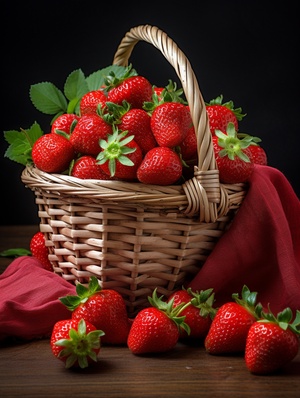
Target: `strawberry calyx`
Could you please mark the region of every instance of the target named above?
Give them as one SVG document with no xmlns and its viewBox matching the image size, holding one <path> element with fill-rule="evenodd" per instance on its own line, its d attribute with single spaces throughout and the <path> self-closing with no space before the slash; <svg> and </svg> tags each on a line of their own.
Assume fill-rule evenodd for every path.
<svg viewBox="0 0 300 398">
<path fill-rule="evenodd" d="M 159 95 L 154 91 L 152 97 L 152 101 L 149 102 L 147 101 L 144 102 L 143 109 L 147 111 L 147 112 L 151 114 L 157 106 L 158 106 L 166 102 L 178 102 L 187 105 L 187 102 L 185 98 L 183 98 L 183 89 L 181 88 L 177 89 L 177 83 L 172 81 L 170 78 L 167 86 L 165 86 Z"/>
<path fill-rule="evenodd" d="M 122 164 L 126 166 L 134 166 L 134 164 L 126 155 L 134 152 L 137 148 L 131 148 L 126 145 L 134 139 L 134 136 L 132 135 L 126 137 L 129 131 L 122 131 L 120 132 L 116 126 L 113 126 L 113 134 L 109 134 L 107 140 L 100 140 L 100 146 L 103 150 L 98 154 L 97 159 L 99 164 L 103 164 L 109 161 L 109 169 L 111 177 L 115 176 L 116 168 L 116 162 L 117 160 Z"/>
<path fill-rule="evenodd" d="M 223 96 L 221 93 L 221 95 L 210 101 L 205 103 L 206 106 L 215 105 L 220 105 L 225 107 L 232 111 L 236 117 L 238 121 L 241 121 L 246 115 L 247 114 L 242 114 L 242 109 L 241 107 L 237 108 L 234 108 L 234 102 L 231 100 L 227 102 L 223 103 Z"/>
<path fill-rule="evenodd" d="M 108 112 L 103 116 L 105 120 L 108 118 L 108 121 L 113 124 L 113 123 L 117 124 L 121 123 L 121 118 L 131 109 L 131 105 L 128 101 L 124 100 L 123 100 L 121 105 L 115 103 L 110 101 L 106 102 L 106 108 Z"/>
<path fill-rule="evenodd" d="M 292 310 L 288 307 L 283 310 L 277 314 L 277 316 L 274 315 L 270 309 L 269 305 L 268 304 L 268 312 L 262 311 L 261 314 L 261 319 L 258 320 L 258 322 L 271 323 L 277 324 L 278 326 L 284 330 L 290 329 L 291 331 L 297 335 L 300 335 L 300 311 L 296 309 L 296 315 L 293 321 L 293 314 Z"/>
<path fill-rule="evenodd" d="M 116 87 L 122 83 L 125 80 L 130 77 L 134 76 L 138 76 L 138 74 L 136 70 L 132 68 L 132 64 L 131 64 L 124 68 L 124 69 L 123 73 L 118 76 L 115 74 L 113 70 L 109 72 L 107 76 L 105 77 L 103 86 L 102 88 L 105 93 L 108 93 L 111 89 Z"/>
<path fill-rule="evenodd" d="M 101 291 L 102 290 L 100 286 L 97 278 L 93 276 L 91 276 L 89 282 L 88 287 L 84 286 L 83 284 L 79 283 L 76 285 L 76 291 L 77 295 L 68 295 L 64 297 L 59 298 L 60 301 L 71 311 L 75 310 L 80 304 L 84 303 L 92 296 L 96 293 Z"/>
<path fill-rule="evenodd" d="M 249 288 L 245 285 L 242 287 L 241 298 L 240 298 L 238 293 L 236 293 L 232 294 L 232 298 L 236 301 L 236 303 L 242 306 L 243 307 L 257 319 L 261 318 L 262 311 L 262 307 L 261 303 L 256 304 L 257 300 L 257 292 L 251 292 Z"/>
<path fill-rule="evenodd" d="M 63 348 L 58 355 L 60 357 L 66 357 L 66 368 L 69 368 L 76 364 L 77 362 L 80 368 L 84 368 L 88 367 L 88 358 L 96 362 L 97 360 L 97 355 L 94 350 L 100 349 L 100 337 L 106 334 L 101 330 L 95 330 L 90 332 L 86 335 L 86 324 L 83 318 L 78 322 L 78 331 L 72 328 L 69 332 L 69 339 L 61 339 L 55 342 L 55 346 L 56 345 Z"/>
<path fill-rule="evenodd" d="M 246 135 L 243 139 L 239 139 L 233 123 L 229 122 L 226 130 L 226 134 L 219 130 L 215 130 L 215 134 L 218 138 L 218 145 L 222 148 L 219 152 L 219 157 L 223 157 L 227 156 L 230 160 L 234 160 L 236 156 L 245 162 L 250 162 L 249 157 L 242 150 L 246 148 L 251 144 L 251 136 Z"/>
<path fill-rule="evenodd" d="M 190 329 L 189 325 L 185 323 L 185 316 L 180 316 L 181 312 L 186 308 L 191 305 L 191 302 L 185 303 L 184 302 L 173 308 L 174 297 L 169 302 L 164 300 L 163 299 L 163 295 L 159 297 L 157 295 L 157 287 L 152 294 L 152 298 L 150 295 L 148 298 L 149 303 L 154 307 L 163 312 L 173 321 L 174 321 L 178 328 L 182 328 L 188 334 L 190 334 Z"/>
<path fill-rule="evenodd" d="M 217 311 L 217 309 L 212 307 L 215 300 L 215 295 L 212 288 L 204 290 L 194 292 L 191 288 L 188 288 L 187 291 L 191 296 L 191 303 L 194 307 L 199 308 L 200 312 L 199 311 L 200 316 L 205 317 L 209 316 L 212 320 L 213 319 Z"/>
</svg>

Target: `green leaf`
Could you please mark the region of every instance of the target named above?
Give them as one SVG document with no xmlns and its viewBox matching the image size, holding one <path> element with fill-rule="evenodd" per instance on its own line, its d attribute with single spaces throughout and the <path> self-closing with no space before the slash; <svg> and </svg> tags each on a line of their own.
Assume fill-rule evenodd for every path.
<svg viewBox="0 0 300 398">
<path fill-rule="evenodd" d="M 117 78 L 121 78 L 124 74 L 127 68 L 123 66 L 116 65 L 112 65 L 105 68 L 99 70 L 93 73 L 86 78 L 87 83 L 88 85 L 89 91 L 95 90 L 99 90 L 105 83 L 105 80 L 108 75 L 112 72 Z M 137 75 L 137 74 L 136 70 L 132 69 L 131 68 L 130 75 L 131 76 Z"/>
<path fill-rule="evenodd" d="M 28 250 L 23 248 L 13 248 L 15 249 L 10 249 L 0 252 L 0 257 L 14 257 L 12 258 L 23 256 L 29 256 L 31 255 L 31 251 Z"/>
<path fill-rule="evenodd" d="M 6 141 L 10 144 L 5 153 L 4 156 L 11 160 L 21 164 L 25 166 L 32 162 L 32 158 L 31 153 L 34 142 L 40 137 L 43 133 L 39 124 L 35 122 L 29 129 L 25 130 L 18 131 L 14 130 L 4 132 L 4 137 Z"/>
<path fill-rule="evenodd" d="M 38 84 L 31 85 L 30 90 L 30 98 L 33 104 L 36 108 L 38 110 L 45 114 L 50 114 L 48 115 L 56 114 L 60 112 L 67 113 L 67 101 L 63 93 L 53 84 L 49 82 L 36 83 Z"/>
<path fill-rule="evenodd" d="M 74 71 L 68 76 L 64 86 L 64 93 L 66 97 L 70 102 L 75 100 L 79 101 L 83 95 L 89 91 L 87 82 L 86 81 L 85 77 L 81 69 L 79 69 Z"/>
</svg>

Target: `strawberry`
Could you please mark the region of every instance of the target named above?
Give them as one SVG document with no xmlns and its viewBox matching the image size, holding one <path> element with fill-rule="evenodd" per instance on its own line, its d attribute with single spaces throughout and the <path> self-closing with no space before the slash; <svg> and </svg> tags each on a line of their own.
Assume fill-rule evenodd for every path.
<svg viewBox="0 0 300 398">
<path fill-rule="evenodd" d="M 258 137 L 243 133 L 239 132 L 238 133 L 237 135 L 239 139 L 246 140 L 249 142 L 249 148 L 251 152 L 251 160 L 254 164 L 267 165 L 268 163 L 267 159 L 267 155 L 265 151 L 260 145 L 261 139 Z"/>
<path fill-rule="evenodd" d="M 185 317 L 185 323 L 190 327 L 190 334 L 187 334 L 183 328 L 181 331 L 180 339 L 204 339 L 208 332 L 213 318 L 214 318 L 216 311 L 213 307 L 214 299 L 213 289 L 208 289 L 204 291 L 194 292 L 190 288 L 186 289 L 183 288 L 171 294 L 167 301 L 173 300 L 173 308 L 181 304 L 190 302 L 192 304 L 186 307 L 180 314 Z"/>
<path fill-rule="evenodd" d="M 97 156 L 101 149 L 99 143 L 99 139 L 105 139 L 112 131 L 112 126 L 101 117 L 95 114 L 87 114 L 82 116 L 81 116 L 70 137 L 70 141 L 74 148 L 77 153 L 88 155 L 92 155 Z"/>
<path fill-rule="evenodd" d="M 251 325 L 247 336 L 245 352 L 245 362 L 248 369 L 251 373 L 258 374 L 270 374 L 280 369 L 293 360 L 296 356 L 299 350 L 300 320 L 300 311 L 296 310 L 296 317 L 292 323 L 293 314 L 290 308 L 286 308 L 275 317 L 270 310 L 266 313 L 262 311 L 262 318 Z"/>
<path fill-rule="evenodd" d="M 70 135 L 79 119 L 79 116 L 75 114 L 68 113 L 64 113 L 56 118 L 52 124 L 51 129 L 51 133 L 63 132 L 64 133 Z"/>
<path fill-rule="evenodd" d="M 182 163 L 180 158 L 177 153 L 170 148 L 161 146 L 154 148 L 147 152 L 142 161 L 137 171 L 137 177 L 139 181 L 145 184 L 167 185 L 171 185 L 179 180 L 182 174 Z"/>
<path fill-rule="evenodd" d="M 49 261 L 48 254 L 48 249 L 45 243 L 45 238 L 44 234 L 40 231 L 33 235 L 30 241 L 30 249 L 32 256 L 33 256 L 39 260 L 42 265 L 46 270 L 53 271 L 53 268 L 51 262 Z"/>
<path fill-rule="evenodd" d="M 99 107 L 103 109 L 107 100 L 106 96 L 102 90 L 93 90 L 83 95 L 80 101 L 80 115 L 82 116 L 88 114 L 98 114 Z"/>
<path fill-rule="evenodd" d="M 67 319 L 65 320 L 61 320 L 56 323 L 53 328 L 50 340 L 50 346 L 54 356 L 65 363 L 66 368 L 76 367 L 83 368 L 88 367 L 90 363 L 97 362 L 97 355 L 99 354 L 101 347 L 101 338 L 104 334 L 104 332 L 100 330 L 96 330 L 95 326 L 90 323 L 83 320 Z"/>
<path fill-rule="evenodd" d="M 255 164 L 266 165 L 268 164 L 267 155 L 265 151 L 260 145 L 256 144 L 252 144 L 248 147 L 251 152 L 251 161 Z"/>
<path fill-rule="evenodd" d="M 183 160 L 185 161 L 189 161 L 196 160 L 198 159 L 197 140 L 197 139 L 194 126 L 192 125 L 189 129 L 186 136 L 179 146 L 181 155 Z"/>
<path fill-rule="evenodd" d="M 214 135 L 216 130 L 226 131 L 229 122 L 233 123 L 236 131 L 238 131 L 238 127 L 239 121 L 241 121 L 246 114 L 242 114 L 242 109 L 240 108 L 235 109 L 233 101 L 228 101 L 230 102 L 223 103 L 223 96 L 221 95 L 216 98 L 212 100 L 208 103 L 206 103 L 206 111 L 208 116 L 210 129 L 211 133 Z"/>
<path fill-rule="evenodd" d="M 251 141 L 246 137 L 241 140 L 237 137 L 237 133 L 235 129 L 234 124 L 230 122 L 227 127 L 226 134 L 218 130 L 215 131 L 215 135 L 212 136 L 213 147 L 216 161 L 219 171 L 219 177 L 221 182 L 230 184 L 246 182 L 252 174 L 254 168 L 254 164 L 251 160 L 251 152 L 249 148 Z"/>
<path fill-rule="evenodd" d="M 108 175 L 123 180 L 137 180 L 137 170 L 143 158 L 142 151 L 138 144 L 133 140 L 133 136 L 127 136 L 127 131 L 120 132 L 115 125 L 113 128 L 113 134 L 109 135 L 107 141 L 104 139 L 100 141 L 101 151 L 97 157 L 98 162 L 101 166 L 102 170 Z"/>
<path fill-rule="evenodd" d="M 187 135 L 188 131 L 191 126 L 191 120 L 190 113 L 188 107 L 181 103 L 177 102 L 164 102 L 156 107 L 155 108 L 152 113 L 151 120 L 151 128 L 153 132 L 155 138 L 159 146 L 165 146 L 171 148 L 181 144 Z"/>
<path fill-rule="evenodd" d="M 247 334 L 251 326 L 260 316 L 262 309 L 261 303 L 256 305 L 257 292 L 250 292 L 247 286 L 243 286 L 241 299 L 237 293 L 232 295 L 235 301 L 223 304 L 217 311 L 204 342 L 205 348 L 208 353 L 214 355 L 244 352 L 246 343 Z"/>
<path fill-rule="evenodd" d="M 41 136 L 34 142 L 32 149 L 32 159 L 36 167 L 45 172 L 52 173 L 61 173 L 65 171 L 68 167 L 75 154 L 74 148 L 70 141 L 66 137 L 59 134 L 53 133 L 49 133 Z"/>
<path fill-rule="evenodd" d="M 134 141 L 138 144 L 142 151 L 144 155 L 151 149 L 157 146 L 157 143 L 151 129 L 151 116 L 143 109 L 136 108 L 132 108 L 128 102 L 124 101 L 122 105 L 118 105 L 107 101 L 107 106 L 108 110 L 115 120 L 119 130 L 123 131 L 127 131 L 127 135 L 134 135 Z"/>
<path fill-rule="evenodd" d="M 126 342 L 130 327 L 127 314 L 126 306 L 123 297 L 117 291 L 109 289 L 101 289 L 98 281 L 96 277 L 92 276 L 90 279 L 88 287 L 78 283 L 76 287 L 76 291 L 77 295 L 73 296 L 69 295 L 59 299 L 72 313 L 72 319 L 78 321 L 82 318 L 87 322 L 92 323 L 97 329 L 102 330 L 105 334 L 102 339 L 102 343 L 113 344 L 125 344 Z"/>
<path fill-rule="evenodd" d="M 151 83 L 143 76 L 136 75 L 132 76 L 131 65 L 125 71 L 122 76 L 117 77 L 112 73 L 105 79 L 107 96 L 108 101 L 121 105 L 124 100 L 130 104 L 132 108 L 142 108 L 144 103 L 144 102 L 151 101 L 153 92 Z"/>
<path fill-rule="evenodd" d="M 80 157 L 75 161 L 70 173 L 71 176 L 83 179 L 90 179 L 107 180 L 111 180 L 115 178 L 109 176 L 105 173 L 103 171 L 101 167 L 98 163 L 96 157 L 89 155 L 85 155 Z"/>
<path fill-rule="evenodd" d="M 134 319 L 128 336 L 127 344 L 132 353 L 136 355 L 151 353 L 157 353 L 169 351 L 174 348 L 178 341 L 180 334 L 179 330 L 182 328 L 189 334 L 189 327 L 184 321 L 185 316 L 179 316 L 185 305 L 184 303 L 179 305 L 175 308 L 173 308 L 173 301 L 168 302 L 168 303 L 162 300 L 163 296 L 158 298 L 156 288 L 153 293 L 152 297 L 149 297 L 150 307 L 140 310 Z"/>
</svg>

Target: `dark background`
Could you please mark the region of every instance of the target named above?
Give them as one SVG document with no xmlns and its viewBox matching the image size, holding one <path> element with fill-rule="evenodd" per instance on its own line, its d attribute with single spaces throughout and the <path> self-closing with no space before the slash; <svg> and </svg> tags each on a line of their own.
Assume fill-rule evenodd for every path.
<svg viewBox="0 0 300 398">
<path fill-rule="evenodd" d="M 157 1 L 145 2 L 57 1 L 31 1 L 16 3 L 7 0 L 1 3 L 2 11 L 1 35 L 2 39 L 2 110 L 1 115 L 2 131 L 24 128 L 29 128 L 36 120 L 46 133 L 49 128 L 50 118 L 37 111 L 29 100 L 29 85 L 46 81 L 52 82 L 61 90 L 69 73 L 80 67 L 86 76 L 95 71 L 111 64 L 116 50 L 125 33 L 132 27 L 145 24 L 155 25 L 164 31 L 174 40 L 190 61 L 198 80 L 203 97 L 207 101 L 221 94 L 226 101 L 231 100 L 247 114 L 239 126 L 242 131 L 259 136 L 268 155 L 269 165 L 282 171 L 290 182 L 298 196 L 300 196 L 299 125 L 299 23 L 295 2 L 287 1 L 277 4 L 272 1 Z M 35 224 L 39 222 L 33 193 L 24 187 L 20 179 L 23 167 L 3 157 L 7 144 L 3 137 L 0 141 L 1 191 L 2 201 L 1 224 Z M 176 80 L 175 72 L 161 54 L 148 43 L 140 43 L 135 48 L 129 62 L 155 85 L 166 85 L 169 79 Z"/>
</svg>

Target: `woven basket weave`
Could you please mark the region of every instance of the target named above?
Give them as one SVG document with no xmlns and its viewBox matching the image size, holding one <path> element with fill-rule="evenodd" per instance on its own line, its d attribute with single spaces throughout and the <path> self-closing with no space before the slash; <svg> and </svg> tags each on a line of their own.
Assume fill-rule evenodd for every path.
<svg viewBox="0 0 300 398">
<path fill-rule="evenodd" d="M 140 41 L 148 42 L 157 48 L 176 71 L 189 105 L 197 137 L 198 149 L 198 167 L 195 167 L 194 176 L 182 185 L 160 186 L 118 181 L 84 180 L 64 175 L 46 173 L 28 165 L 23 171 L 21 178 L 24 184 L 35 192 L 40 222 L 40 229 L 45 235 L 51 261 L 55 272 L 70 282 L 87 284 L 91 275 L 97 277 L 102 288 L 119 290 L 125 300 L 129 315 L 134 315 L 141 309 L 148 305 L 148 297 L 157 286 L 159 293 L 167 297 L 185 282 L 193 278 L 202 266 L 218 240 L 229 226 L 246 193 L 246 184 L 220 184 L 212 143 L 205 106 L 195 75 L 187 58 L 174 42 L 162 31 L 155 26 L 143 25 L 131 29 L 123 38 L 118 48 L 113 61 L 114 65 L 128 65 L 128 60 L 135 45 Z"/>
</svg>

